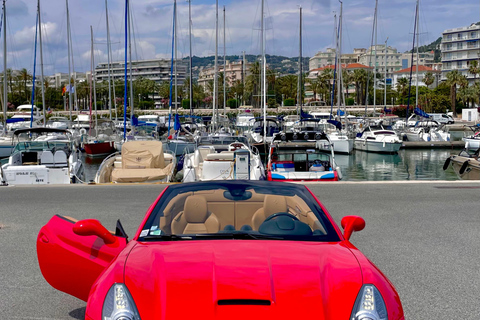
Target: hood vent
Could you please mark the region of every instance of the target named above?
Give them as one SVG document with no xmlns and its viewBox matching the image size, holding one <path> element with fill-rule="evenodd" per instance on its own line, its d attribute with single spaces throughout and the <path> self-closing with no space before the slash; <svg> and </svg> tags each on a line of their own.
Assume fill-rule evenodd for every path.
<svg viewBox="0 0 480 320">
<path fill-rule="evenodd" d="M 271 305 L 271 301 L 270 300 L 250 299 L 224 299 L 222 300 L 218 300 L 218 305 L 254 305 L 267 306 Z"/>
</svg>

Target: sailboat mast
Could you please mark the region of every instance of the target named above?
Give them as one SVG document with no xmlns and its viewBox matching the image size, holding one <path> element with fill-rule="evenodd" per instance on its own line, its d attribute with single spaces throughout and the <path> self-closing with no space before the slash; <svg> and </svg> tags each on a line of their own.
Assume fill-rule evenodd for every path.
<svg viewBox="0 0 480 320">
<path fill-rule="evenodd" d="M 105 0 L 106 16 L 107 39 L 107 50 L 108 70 L 108 81 L 109 101 L 109 115 L 110 121 L 112 118 L 112 106 L 111 77 L 111 67 L 110 46 L 110 35 L 109 28 L 108 11 L 108 7 L 107 0 Z"/>
<path fill-rule="evenodd" d="M 331 109 L 329 117 L 330 120 L 332 118 L 334 99 L 335 93 L 334 95 L 335 90 L 336 74 L 338 62 L 338 33 L 337 16 L 335 12 L 334 17 L 334 28 L 335 48 L 335 63 L 333 73 L 333 80 L 332 89 L 330 94 L 331 98 Z"/>
<path fill-rule="evenodd" d="M 4 129 L 5 135 L 7 132 L 7 112 L 6 114 L 7 108 L 8 99 L 7 94 L 7 52 L 6 29 L 6 0 L 3 0 L 3 51 L 4 49 L 3 56 L 4 71 L 3 74 L 3 111 Z"/>
<path fill-rule="evenodd" d="M 376 25 L 377 9 L 378 1 L 376 1 L 375 9 L 374 14 L 374 18 L 372 31 L 372 35 L 370 49 L 370 54 L 368 54 L 368 67 L 371 67 L 371 61 L 372 51 L 375 33 Z M 365 108 L 365 117 L 367 117 L 367 112 L 369 97 L 369 73 L 367 69 L 367 76 L 366 89 Z"/>
<path fill-rule="evenodd" d="M 419 87 L 419 80 L 418 76 L 419 66 L 419 7 L 417 4 L 416 13 L 417 18 L 416 21 L 416 102 L 415 107 L 418 107 Z"/>
<path fill-rule="evenodd" d="M 225 6 L 223 6 L 223 109 L 224 111 L 223 113 L 225 116 L 226 112 L 226 28 L 225 23 L 226 21 Z"/>
<path fill-rule="evenodd" d="M 128 35 L 128 24 L 127 26 L 128 20 L 128 16 L 129 0 L 126 0 L 125 5 L 125 47 L 124 54 L 125 52 L 124 65 L 124 111 L 123 118 L 124 116 L 123 126 L 124 130 L 123 141 L 126 141 L 126 125 L 127 103 L 127 57 L 128 51 L 127 53 Z"/>
<path fill-rule="evenodd" d="M 98 132 L 98 125 L 97 112 L 96 91 L 96 77 L 94 71 L 95 66 L 94 53 L 93 29 L 93 28 L 94 27 L 90 26 L 91 32 L 91 77 L 93 85 L 93 95 L 95 114 L 95 135 L 97 138 Z"/>
<path fill-rule="evenodd" d="M 70 32 L 70 22 L 68 4 L 68 0 L 66 0 L 66 4 L 67 24 L 67 31 L 68 61 L 68 69 L 69 69 L 67 86 L 69 103 L 69 118 L 71 122 L 72 120 L 72 111 L 71 90 L 71 46 L 70 41 L 71 43 Z"/>
<path fill-rule="evenodd" d="M 374 59 L 374 80 L 373 84 L 374 92 L 374 112 L 373 112 L 375 115 L 376 111 L 376 88 L 377 82 L 376 84 L 377 66 L 377 28 L 378 4 L 378 0 L 376 0 L 375 17 L 374 21 L 375 31 L 375 40 Z"/>
<path fill-rule="evenodd" d="M 302 107 L 302 98 L 301 100 L 302 92 L 302 8 L 300 5 L 299 10 L 299 14 L 300 14 L 299 18 L 300 20 L 299 25 L 300 23 L 299 30 L 299 48 L 298 69 L 298 78 L 297 97 L 297 116 L 301 114 L 300 113 L 299 108 L 301 111 Z"/>
<path fill-rule="evenodd" d="M 385 107 L 386 109 L 387 101 L 387 50 L 388 36 L 385 42 L 385 57 L 384 61 L 385 61 L 384 79 L 384 101 Z"/>
<path fill-rule="evenodd" d="M 175 14 L 174 22 L 175 26 L 174 31 L 174 80 L 175 106 L 175 114 L 179 113 L 178 112 L 178 95 L 177 90 L 178 86 L 177 83 L 177 24 L 177 7 L 176 9 L 177 4 L 176 0 L 174 2 L 174 16 Z"/>
<path fill-rule="evenodd" d="M 265 38 L 264 11 L 264 0 L 262 0 L 261 5 L 261 35 L 262 39 L 261 40 L 262 45 L 261 46 L 262 55 L 261 78 L 261 108 L 263 108 L 263 113 L 264 135 L 264 143 L 266 143 L 267 132 L 266 125 L 266 106 L 265 99 L 266 86 L 265 75 L 266 71 L 265 42 Z"/>
<path fill-rule="evenodd" d="M 45 98 L 44 81 L 44 77 L 43 58 L 42 37 L 41 19 L 40 0 L 38 0 L 38 14 L 39 32 L 40 52 L 40 56 L 41 76 L 41 88 L 42 96 L 43 116 L 43 121 L 44 125 L 46 125 L 45 104 Z"/>
<path fill-rule="evenodd" d="M 416 31 L 418 15 L 419 0 L 417 0 L 416 5 L 415 16 L 414 31 L 412 48 L 411 61 L 410 73 L 409 82 L 409 86 L 407 102 L 406 115 L 406 120 L 405 125 L 407 126 L 408 124 L 409 110 L 410 103 L 411 89 L 412 78 L 413 68 L 414 50 L 417 30 Z"/>
<path fill-rule="evenodd" d="M 214 71 L 214 86 L 213 91 L 214 89 L 213 96 L 213 115 L 212 119 L 213 127 L 213 131 L 215 131 L 216 127 L 217 120 L 216 116 L 217 94 L 217 84 L 218 52 L 218 0 L 216 0 L 216 11 L 215 28 L 216 32 L 215 41 L 215 50 Z"/>
<path fill-rule="evenodd" d="M 188 0 L 189 4 L 189 61 L 190 67 L 189 74 L 190 72 L 189 91 L 189 96 L 190 114 L 192 117 L 193 113 L 193 77 L 192 64 L 193 66 L 192 59 L 192 30 L 191 9 L 191 0 Z"/>
<path fill-rule="evenodd" d="M 130 8 L 128 8 L 128 13 L 127 17 L 128 25 L 128 34 L 129 62 L 129 70 L 130 76 L 129 74 L 130 91 L 130 95 L 131 115 L 131 123 L 133 126 L 134 106 L 133 95 L 132 64 L 132 59 L 131 38 L 131 15 Z M 128 5 L 129 7 L 129 3 L 128 1 Z"/>
</svg>

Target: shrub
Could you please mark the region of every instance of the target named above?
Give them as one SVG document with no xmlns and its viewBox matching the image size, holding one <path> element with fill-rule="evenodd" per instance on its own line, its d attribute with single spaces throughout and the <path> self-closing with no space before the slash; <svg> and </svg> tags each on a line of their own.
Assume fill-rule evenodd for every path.
<svg viewBox="0 0 480 320">
<path fill-rule="evenodd" d="M 227 102 L 227 107 L 231 108 L 232 109 L 236 109 L 239 105 L 240 104 L 239 100 L 235 99 L 228 99 Z"/>
<path fill-rule="evenodd" d="M 295 104 L 295 99 L 289 98 L 287 99 L 285 99 L 284 102 L 284 106 L 294 106 Z"/>
</svg>

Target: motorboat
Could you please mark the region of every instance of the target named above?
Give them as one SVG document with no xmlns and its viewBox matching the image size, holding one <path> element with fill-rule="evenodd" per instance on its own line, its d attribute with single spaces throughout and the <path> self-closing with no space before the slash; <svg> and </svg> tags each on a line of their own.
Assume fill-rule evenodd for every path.
<svg viewBox="0 0 480 320">
<path fill-rule="evenodd" d="M 41 127 L 37 128 L 19 129 L 14 132 L 14 137 L 17 142 L 6 164 L 1 167 L 2 182 L 16 185 L 25 184 L 31 185 L 36 184 L 68 184 L 84 181 L 84 168 L 80 152 L 73 140 L 72 134 L 68 130 L 62 129 Z"/>
<path fill-rule="evenodd" d="M 445 126 L 440 124 L 436 121 L 430 120 L 426 120 L 424 121 L 417 121 L 413 127 L 408 127 L 404 133 L 407 141 L 417 141 L 415 142 L 423 141 L 427 142 L 432 141 L 450 141 L 450 134 L 448 131 L 444 130 Z"/>
<path fill-rule="evenodd" d="M 281 133 L 275 135 L 269 149 L 267 169 L 267 179 L 273 181 L 337 181 L 341 179 L 341 171 L 336 163 L 333 148 L 330 148 L 330 152 L 322 152 L 317 149 L 306 149 L 298 146 L 297 144 L 299 137 L 296 133 Z M 324 140 L 331 144 L 327 135 L 323 132 L 318 140 Z M 305 134 L 306 139 L 308 134 Z"/>
<path fill-rule="evenodd" d="M 251 144 L 270 144 L 273 138 L 273 135 L 281 131 L 281 126 L 279 122 L 276 117 L 266 117 L 264 121 L 264 117 L 256 118 L 252 126 L 251 130 L 246 131 L 245 134 L 249 139 Z"/>
<path fill-rule="evenodd" d="M 143 182 L 152 183 L 166 183 L 171 182 L 173 177 L 176 163 L 176 159 L 173 152 L 163 150 L 163 145 L 161 141 L 128 141 L 123 144 L 121 152 L 117 152 L 105 158 L 100 165 L 95 177 L 95 183 L 139 183 Z"/>
<path fill-rule="evenodd" d="M 239 113 L 236 118 L 235 124 L 236 125 L 234 126 L 243 132 L 250 129 L 253 126 L 255 117 L 254 117 L 253 113 L 249 111 L 244 111 L 246 112 Z"/>
<path fill-rule="evenodd" d="M 182 182 L 204 181 L 215 180 L 261 180 L 265 179 L 265 172 L 258 149 L 250 147 L 246 137 L 242 136 L 209 136 L 207 137 L 199 137 L 195 151 L 185 156 L 182 170 L 183 174 Z"/>
<path fill-rule="evenodd" d="M 49 128 L 66 129 L 72 129 L 72 124 L 68 118 L 66 117 L 50 117 L 47 121 L 46 125 L 45 126 Z"/>
<path fill-rule="evenodd" d="M 479 159 L 480 149 L 474 150 L 465 148 L 457 155 L 452 155 L 448 158 L 446 160 L 442 169 L 447 170 L 450 166 L 454 171 L 458 177 L 464 180 L 480 180 L 480 163 Z"/>
<path fill-rule="evenodd" d="M 40 113 L 39 109 L 35 106 L 29 105 L 19 105 L 16 112 L 10 119 L 6 120 L 7 131 L 14 131 L 18 129 L 23 129 L 33 127 L 43 127 L 43 117 Z"/>
<path fill-rule="evenodd" d="M 480 148 L 480 125 L 478 124 L 474 126 L 470 126 L 471 130 L 472 130 L 472 134 L 464 137 L 463 140 L 465 143 L 465 148 L 467 149 L 476 150 Z"/>
<path fill-rule="evenodd" d="M 397 133 L 393 130 L 385 129 L 381 123 L 377 126 L 369 126 L 365 127 L 363 131 L 358 133 L 355 139 L 354 145 L 355 149 L 364 151 L 382 153 L 397 153 L 402 145 L 402 141 L 398 138 Z"/>
</svg>

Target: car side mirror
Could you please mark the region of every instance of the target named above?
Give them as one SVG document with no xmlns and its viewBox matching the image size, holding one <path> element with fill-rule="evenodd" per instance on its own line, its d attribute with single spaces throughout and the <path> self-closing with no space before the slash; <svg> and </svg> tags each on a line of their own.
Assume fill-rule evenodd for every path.
<svg viewBox="0 0 480 320">
<path fill-rule="evenodd" d="M 344 216 L 341 221 L 341 225 L 344 230 L 344 239 L 349 240 L 353 231 L 360 231 L 364 229 L 365 227 L 365 221 L 362 217 L 358 216 Z"/>
<path fill-rule="evenodd" d="M 81 220 L 76 222 L 73 227 L 73 232 L 78 235 L 83 236 L 89 236 L 93 235 L 97 236 L 103 240 L 107 244 L 112 244 L 117 241 L 115 237 L 97 220 L 93 219 L 87 219 Z"/>
</svg>

